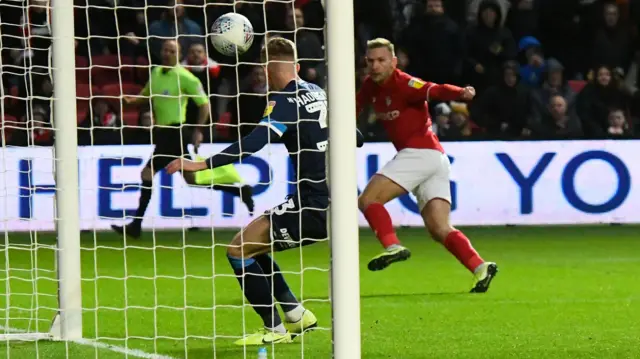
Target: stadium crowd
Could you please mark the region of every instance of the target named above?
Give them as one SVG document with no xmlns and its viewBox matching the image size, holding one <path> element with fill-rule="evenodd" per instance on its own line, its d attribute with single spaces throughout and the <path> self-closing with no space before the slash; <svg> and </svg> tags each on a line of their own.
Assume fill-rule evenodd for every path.
<svg viewBox="0 0 640 359">
<path fill-rule="evenodd" d="M 399 67 L 408 73 L 432 82 L 475 86 L 479 94 L 474 102 L 431 103 L 434 130 L 444 140 L 503 139 L 572 139 L 631 138 L 640 136 L 640 0 L 354 0 L 355 10 L 357 85 L 366 75 L 364 52 L 366 41 L 380 36 L 396 42 Z M 322 0 L 294 0 L 290 3 L 259 0 L 75 0 L 77 114 L 80 144 L 149 143 L 149 128 L 154 118 L 148 106 L 122 106 L 121 94 L 137 94 L 148 79 L 150 67 L 158 63 L 162 40 L 178 37 L 184 65 L 200 79 L 211 98 L 212 125 L 205 140 L 226 141 L 248 133 L 260 118 L 266 105 L 266 77 L 257 57 L 265 36 L 257 35 L 251 49 L 237 60 L 222 56 L 212 49 L 205 33 L 219 15 L 235 11 L 249 18 L 256 33 L 289 38 L 296 41 L 303 79 L 324 86 L 326 78 L 324 55 L 324 13 Z M 53 88 L 50 70 L 51 25 L 50 0 L 0 2 L 2 127 L 6 145 L 50 145 L 54 139 L 50 119 Z M 360 113 L 357 124 L 369 141 L 385 140 L 383 131 L 370 110 Z M 188 111 L 188 123 L 195 124 L 198 111 Z"/>
</svg>

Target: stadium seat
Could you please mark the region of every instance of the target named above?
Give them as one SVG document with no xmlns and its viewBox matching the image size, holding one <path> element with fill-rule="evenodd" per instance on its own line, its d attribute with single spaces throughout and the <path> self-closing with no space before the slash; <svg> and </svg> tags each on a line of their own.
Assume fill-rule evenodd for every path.
<svg viewBox="0 0 640 359">
<path fill-rule="evenodd" d="M 1 119 L 2 121 L 2 132 L 4 133 L 5 139 L 8 141 L 14 131 L 23 127 L 24 127 L 24 123 L 20 122 L 16 117 L 10 115 L 4 114 Z"/>
<path fill-rule="evenodd" d="M 88 59 L 86 57 L 82 56 L 76 56 L 75 59 L 75 64 L 76 68 L 87 68 L 89 65 Z"/>
<path fill-rule="evenodd" d="M 131 57 L 120 57 L 116 55 L 100 55 L 92 57 L 90 62 L 91 68 L 91 84 L 98 86 L 102 86 L 109 84 L 124 82 L 133 82 L 134 76 L 133 66 L 134 62 Z"/>
<path fill-rule="evenodd" d="M 76 83 L 81 84 L 89 84 L 89 63 L 86 57 L 80 56 L 75 56 L 76 70 Z"/>
<path fill-rule="evenodd" d="M 95 96 L 100 95 L 101 91 L 95 86 L 91 86 L 87 84 L 83 84 L 77 83 L 76 86 L 76 94 L 77 98 L 76 100 L 77 112 L 79 113 L 83 112 L 84 113 L 88 112 L 90 104 L 91 98 Z"/>
<path fill-rule="evenodd" d="M 108 84 L 103 87 L 101 95 L 105 96 L 110 104 L 114 108 L 120 109 L 122 106 L 121 95 L 135 95 L 139 94 L 142 88 L 141 86 L 131 83 L 124 83 L 120 84 L 116 83 L 117 84 Z M 134 109 L 137 113 L 137 109 L 133 106 L 128 105 L 127 108 Z"/>
<path fill-rule="evenodd" d="M 79 106 L 77 109 L 77 124 L 79 125 L 83 122 L 87 115 L 88 111 L 88 107 L 84 109 L 81 109 Z"/>
<path fill-rule="evenodd" d="M 130 83 L 124 83 L 120 84 L 117 83 L 113 84 L 108 84 L 102 87 L 102 94 L 106 96 L 111 96 L 118 97 L 121 95 L 135 95 L 139 94 L 142 89 L 142 87 L 136 84 Z"/>
<path fill-rule="evenodd" d="M 219 117 L 218 122 L 215 123 L 215 131 L 220 137 L 225 138 L 229 137 L 231 125 L 231 113 L 229 112 L 225 112 Z"/>
<path fill-rule="evenodd" d="M 122 121 L 123 125 L 130 126 L 138 126 L 139 114 L 137 111 L 133 111 L 129 110 L 125 112 L 124 111 Z"/>
<path fill-rule="evenodd" d="M 577 93 L 579 93 L 585 87 L 587 83 L 586 81 L 578 80 L 569 80 L 568 83 L 569 87 L 574 91 Z"/>
<path fill-rule="evenodd" d="M 1 126 L 2 134 L 4 137 L 5 141 L 9 141 L 13 132 L 17 129 L 21 127 L 21 124 L 16 117 L 11 115 L 3 114 L 0 118 L 2 121 Z"/>
<path fill-rule="evenodd" d="M 138 57 L 136 60 L 136 66 L 137 64 L 136 73 L 136 81 L 137 83 L 144 84 L 148 81 L 149 77 L 150 66 L 149 61 L 146 57 Z"/>
</svg>

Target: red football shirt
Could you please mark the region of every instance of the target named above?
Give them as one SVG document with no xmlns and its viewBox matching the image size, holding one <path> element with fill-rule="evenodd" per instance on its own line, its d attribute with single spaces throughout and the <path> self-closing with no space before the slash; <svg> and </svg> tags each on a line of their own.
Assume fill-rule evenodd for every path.
<svg viewBox="0 0 640 359">
<path fill-rule="evenodd" d="M 357 114 L 368 104 L 372 103 L 377 119 L 381 121 L 389 138 L 398 151 L 406 148 L 431 149 L 444 152 L 442 147 L 436 135 L 431 129 L 431 121 L 427 101 L 431 99 L 443 101 L 451 101 L 459 99 L 463 89 L 459 87 L 450 85 L 439 85 L 416 78 L 396 69 L 388 79 L 382 84 L 375 83 L 368 75 L 357 94 Z"/>
</svg>

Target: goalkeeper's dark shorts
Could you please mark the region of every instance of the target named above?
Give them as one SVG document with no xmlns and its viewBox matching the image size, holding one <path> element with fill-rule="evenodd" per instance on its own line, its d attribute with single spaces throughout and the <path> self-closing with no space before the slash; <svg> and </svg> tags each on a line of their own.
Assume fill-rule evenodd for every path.
<svg viewBox="0 0 640 359">
<path fill-rule="evenodd" d="M 186 157 L 189 155 L 187 146 L 190 142 L 189 136 L 186 135 L 191 131 L 187 131 L 187 127 L 177 125 L 173 126 L 154 126 L 152 130 L 152 136 L 151 141 L 155 146 L 152 156 L 147 165 L 151 165 L 152 170 L 155 173 L 163 169 L 171 162 L 175 159 L 182 157 Z"/>
<path fill-rule="evenodd" d="M 275 251 L 281 251 L 311 244 L 327 239 L 327 220 L 329 205 L 329 195 L 316 195 L 312 194 L 306 195 L 296 193 L 288 196 L 286 201 L 282 204 L 265 212 L 265 216 L 270 219 L 271 227 L 271 237 Z"/>
</svg>

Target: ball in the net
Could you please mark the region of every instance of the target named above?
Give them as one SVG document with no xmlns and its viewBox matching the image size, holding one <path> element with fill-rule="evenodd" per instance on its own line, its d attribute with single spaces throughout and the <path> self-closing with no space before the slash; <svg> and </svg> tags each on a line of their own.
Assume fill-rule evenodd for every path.
<svg viewBox="0 0 640 359">
<path fill-rule="evenodd" d="M 251 23 L 245 16 L 235 13 L 228 13 L 221 16 L 213 23 L 210 36 L 212 44 L 217 51 L 227 56 L 233 56 L 237 53 L 238 55 L 242 54 L 248 50 L 252 44 L 254 38 L 253 27 Z"/>
</svg>

